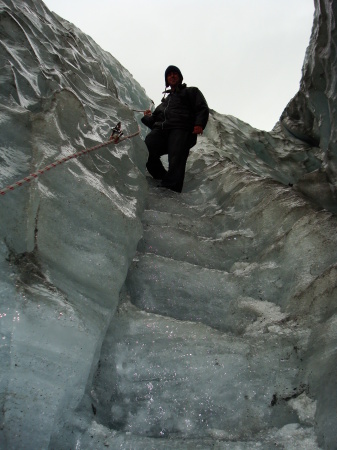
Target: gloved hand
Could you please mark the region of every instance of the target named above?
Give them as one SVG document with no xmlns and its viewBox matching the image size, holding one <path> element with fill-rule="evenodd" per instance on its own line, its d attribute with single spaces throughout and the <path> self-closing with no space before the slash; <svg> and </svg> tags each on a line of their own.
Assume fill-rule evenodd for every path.
<svg viewBox="0 0 337 450">
<path fill-rule="evenodd" d="M 203 128 L 200 126 L 196 125 L 196 127 L 195 125 L 192 133 L 195 134 L 202 135 L 203 133 Z"/>
<path fill-rule="evenodd" d="M 144 116 L 148 116 L 152 115 L 152 111 L 150 110 L 145 110 L 144 112 Z"/>
</svg>

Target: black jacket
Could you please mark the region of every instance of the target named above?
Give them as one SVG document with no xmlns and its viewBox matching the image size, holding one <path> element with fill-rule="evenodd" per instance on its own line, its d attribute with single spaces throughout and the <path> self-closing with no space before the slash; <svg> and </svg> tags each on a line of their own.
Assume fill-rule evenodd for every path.
<svg viewBox="0 0 337 450">
<path fill-rule="evenodd" d="M 175 92 L 170 92 L 169 94 L 155 110 L 151 116 L 145 116 L 141 119 L 143 123 L 151 129 L 155 128 L 168 129 L 172 129 L 176 128 L 189 130 L 193 130 L 194 126 L 199 125 L 204 129 L 207 123 L 209 114 L 209 109 L 206 101 L 203 95 L 197 87 L 186 87 L 186 84 L 182 84 Z"/>
</svg>

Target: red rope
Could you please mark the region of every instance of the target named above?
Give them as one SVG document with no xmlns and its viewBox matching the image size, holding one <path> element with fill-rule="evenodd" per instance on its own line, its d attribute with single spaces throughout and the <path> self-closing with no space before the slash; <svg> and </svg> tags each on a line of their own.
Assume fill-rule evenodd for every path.
<svg viewBox="0 0 337 450">
<path fill-rule="evenodd" d="M 127 136 L 121 138 L 117 137 L 103 143 L 95 146 L 91 148 L 80 151 L 56 161 L 20 180 L 11 185 L 8 186 L 0 190 L 0 195 L 4 195 L 8 192 L 13 190 L 18 187 L 23 185 L 25 182 L 29 182 L 45 172 L 71 159 L 77 158 L 83 155 L 111 144 L 115 144 L 116 145 L 125 140 L 137 136 L 140 132 L 139 128 L 138 131 L 134 133 Z"/>
</svg>

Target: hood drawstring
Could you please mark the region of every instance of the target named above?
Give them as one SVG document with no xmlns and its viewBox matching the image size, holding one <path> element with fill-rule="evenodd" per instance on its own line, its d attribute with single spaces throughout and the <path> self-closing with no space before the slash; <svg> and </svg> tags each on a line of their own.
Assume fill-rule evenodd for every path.
<svg viewBox="0 0 337 450">
<path fill-rule="evenodd" d="M 174 92 L 177 93 L 181 91 L 183 89 L 187 87 L 186 83 L 183 83 L 178 86 Z M 162 92 L 164 95 L 161 101 L 163 102 L 166 98 L 166 94 L 172 94 L 171 89 L 167 90 L 167 88 L 164 88 L 166 89 Z"/>
<path fill-rule="evenodd" d="M 170 91 L 168 91 L 167 92 L 166 87 L 165 90 L 161 93 L 164 94 L 163 99 L 162 97 L 161 102 L 164 102 L 166 98 L 166 95 L 170 93 Z"/>
</svg>

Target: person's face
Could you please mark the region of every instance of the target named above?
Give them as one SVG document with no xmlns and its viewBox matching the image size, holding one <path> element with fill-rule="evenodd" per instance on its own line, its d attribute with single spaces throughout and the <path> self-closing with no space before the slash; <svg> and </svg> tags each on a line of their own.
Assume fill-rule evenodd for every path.
<svg viewBox="0 0 337 450">
<path fill-rule="evenodd" d="M 172 88 L 176 88 L 180 83 L 180 78 L 178 73 L 173 71 L 172 71 L 167 74 L 167 79 L 168 85 Z"/>
</svg>

